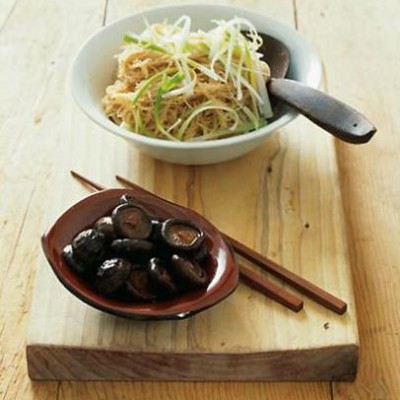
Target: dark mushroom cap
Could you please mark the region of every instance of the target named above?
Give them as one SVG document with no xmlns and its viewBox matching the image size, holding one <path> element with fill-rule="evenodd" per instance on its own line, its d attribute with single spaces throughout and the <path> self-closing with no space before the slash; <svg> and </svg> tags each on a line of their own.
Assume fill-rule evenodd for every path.
<svg viewBox="0 0 400 400">
<path fill-rule="evenodd" d="M 171 258 L 169 264 L 174 275 L 184 284 L 188 287 L 199 287 L 203 286 L 207 283 L 208 279 L 206 271 L 202 268 L 199 265 L 196 261 L 174 254 Z"/>
<path fill-rule="evenodd" d="M 104 255 L 105 249 L 106 239 L 104 234 L 94 229 L 86 229 L 75 236 L 71 243 L 72 247 L 75 257 L 85 263 L 90 264 L 95 264 L 101 262 Z"/>
<path fill-rule="evenodd" d="M 114 240 L 111 244 L 111 249 L 116 255 L 127 257 L 132 260 L 136 261 L 145 259 L 149 259 L 155 255 L 157 250 L 156 245 L 152 242 L 147 240 L 133 239 L 124 238 Z"/>
<path fill-rule="evenodd" d="M 183 219 L 174 219 L 165 220 L 161 228 L 161 237 L 165 244 L 167 244 L 171 249 L 181 251 L 192 251 L 198 249 L 204 240 L 204 232 L 198 225 L 191 221 Z"/>
<path fill-rule="evenodd" d="M 119 204 L 127 204 L 134 205 L 138 203 L 138 200 L 132 195 L 129 194 L 125 194 L 121 196 L 119 200 Z"/>
<path fill-rule="evenodd" d="M 96 221 L 93 228 L 104 234 L 105 237 L 110 241 L 116 238 L 116 234 L 111 217 L 109 216 L 104 216 Z"/>
<path fill-rule="evenodd" d="M 151 219 L 147 212 L 141 207 L 137 205 L 123 204 L 116 207 L 113 211 L 111 216 L 115 230 L 119 236 L 134 239 L 146 239 L 151 236 L 152 228 L 152 224 Z"/>
<path fill-rule="evenodd" d="M 126 289 L 129 294 L 135 299 L 142 301 L 152 301 L 157 299 L 156 293 L 153 292 L 149 275 L 147 269 L 137 268 L 131 271 L 128 278 L 126 282 Z"/>
<path fill-rule="evenodd" d="M 177 286 L 168 270 L 165 262 L 159 258 L 153 257 L 149 262 L 149 270 L 148 268 L 150 278 L 157 288 L 158 287 L 162 291 L 168 294 L 173 294 L 177 292 Z"/>
<path fill-rule="evenodd" d="M 203 241 L 199 248 L 192 252 L 191 258 L 195 261 L 200 265 L 204 265 L 202 264 L 208 259 L 209 255 L 209 249 L 207 245 L 206 241 Z"/>
<path fill-rule="evenodd" d="M 155 218 L 153 218 L 151 222 L 152 222 L 152 231 L 150 239 L 154 242 L 158 243 L 162 242 L 161 235 L 161 230 L 164 220 Z"/>
<path fill-rule="evenodd" d="M 75 257 L 74 253 L 72 249 L 72 247 L 69 243 L 63 250 L 62 255 L 65 261 L 71 269 L 72 269 L 79 274 L 82 275 L 86 274 L 88 272 L 88 268 L 87 265 Z"/>
<path fill-rule="evenodd" d="M 104 261 L 98 269 L 96 273 L 94 285 L 95 289 L 100 293 L 105 295 L 109 295 L 114 293 L 124 285 L 128 277 L 132 267 L 130 262 L 124 259 L 120 258 L 112 258 Z"/>
</svg>

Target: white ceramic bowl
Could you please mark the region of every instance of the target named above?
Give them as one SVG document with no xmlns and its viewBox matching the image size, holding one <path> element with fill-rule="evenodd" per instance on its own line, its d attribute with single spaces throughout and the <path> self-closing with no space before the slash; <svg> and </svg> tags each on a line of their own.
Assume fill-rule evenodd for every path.
<svg viewBox="0 0 400 400">
<path fill-rule="evenodd" d="M 236 16 L 246 18 L 252 22 L 258 31 L 268 34 L 282 41 L 290 51 L 290 67 L 287 76 L 312 87 L 318 87 L 321 77 L 321 67 L 319 59 L 312 47 L 294 30 L 260 13 L 226 5 L 174 5 L 146 10 L 119 20 L 103 28 L 90 37 L 80 49 L 72 66 L 71 74 L 72 92 L 78 104 L 89 117 L 105 129 L 125 139 L 134 145 L 141 151 L 152 157 L 170 162 L 184 164 L 211 164 L 236 158 L 254 149 L 270 134 L 294 119 L 298 114 L 290 109 L 273 122 L 258 130 L 230 138 L 194 143 L 176 142 L 150 138 L 126 130 L 111 122 L 102 110 L 101 100 L 104 95 L 106 86 L 113 82 L 116 65 L 115 56 L 120 50 L 124 33 L 130 31 L 139 33 L 145 29 L 145 20 L 151 23 L 167 21 L 173 22 L 182 15 L 188 15 L 192 20 L 192 29 L 208 30 L 214 26 L 211 20 L 218 19 L 230 19 Z"/>
</svg>

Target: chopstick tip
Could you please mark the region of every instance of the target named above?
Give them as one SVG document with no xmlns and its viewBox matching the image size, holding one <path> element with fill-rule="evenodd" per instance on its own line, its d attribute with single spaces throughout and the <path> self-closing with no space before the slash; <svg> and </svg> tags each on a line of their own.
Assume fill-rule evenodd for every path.
<svg viewBox="0 0 400 400">
<path fill-rule="evenodd" d="M 105 189 L 105 187 L 87 178 L 73 170 L 70 170 L 70 174 L 79 181 L 95 189 L 100 191 Z"/>
</svg>

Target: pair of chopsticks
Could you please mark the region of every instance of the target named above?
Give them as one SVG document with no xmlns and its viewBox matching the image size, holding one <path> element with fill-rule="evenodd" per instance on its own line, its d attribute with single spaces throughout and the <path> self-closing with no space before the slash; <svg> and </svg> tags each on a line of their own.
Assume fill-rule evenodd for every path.
<svg viewBox="0 0 400 400">
<path fill-rule="evenodd" d="M 343 301 L 303 278 L 290 271 L 258 253 L 231 237 L 221 232 L 226 241 L 231 245 L 235 252 L 245 259 L 257 265 L 263 270 L 273 275 L 326 308 L 340 315 L 346 312 L 347 308 L 347 304 Z M 238 266 L 242 282 L 260 292 L 284 306 L 296 312 L 300 311 L 304 305 L 302 300 L 279 286 L 271 282 L 262 275 L 255 272 L 247 265 L 242 264 Z M 117 181 L 126 186 L 148 194 L 155 197 L 159 197 L 136 184 L 116 174 Z M 72 176 L 97 190 L 103 190 L 107 188 L 90 180 L 74 171 L 71 171 Z"/>
</svg>

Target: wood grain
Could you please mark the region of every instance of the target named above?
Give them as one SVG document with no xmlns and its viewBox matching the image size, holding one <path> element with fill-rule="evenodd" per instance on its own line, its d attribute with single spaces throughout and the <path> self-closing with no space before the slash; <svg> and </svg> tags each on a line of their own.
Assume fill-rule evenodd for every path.
<svg viewBox="0 0 400 400">
<path fill-rule="evenodd" d="M 26 328 L 36 266 L 40 257 L 36 239 L 45 227 L 50 215 L 44 216 L 48 205 L 66 194 L 55 193 L 49 188 L 65 179 L 65 168 L 82 167 L 79 149 L 59 160 L 63 147 L 70 148 L 74 126 L 69 118 L 72 109 L 78 119 L 80 114 L 64 94 L 66 70 L 73 53 L 84 38 L 100 25 L 103 18 L 104 3 L 93 1 L 50 2 L 1 1 L 0 20 L 10 14 L 0 33 L 2 65 L 0 101 L 0 182 L 2 190 L 2 201 L 0 207 L 0 246 L 3 264 L 0 282 L 0 399 L 60 399 L 149 398 L 248 399 L 398 399 L 400 395 L 397 365 L 400 354 L 398 335 L 399 320 L 397 287 L 399 282 L 398 218 L 400 177 L 398 167 L 398 122 L 397 115 L 399 79 L 397 72 L 398 55 L 395 49 L 400 38 L 398 22 L 399 4 L 396 0 L 348 2 L 344 0 L 315 2 L 307 0 L 295 3 L 297 8 L 294 13 L 292 0 L 276 2 L 250 2 L 252 6 L 290 24 L 295 22 L 300 31 L 316 45 L 323 58 L 326 72 L 325 89 L 366 113 L 377 126 L 379 131 L 371 143 L 361 148 L 340 145 L 338 149 L 346 214 L 350 224 L 352 262 L 361 337 L 361 359 L 359 372 L 355 383 L 335 384 L 332 391 L 328 383 L 174 383 L 44 383 L 30 382 L 27 376 L 24 351 Z M 140 182 L 152 189 L 158 185 L 160 194 L 192 203 L 201 209 L 203 203 L 197 183 L 207 178 L 193 168 L 153 172 L 162 165 L 140 157 L 133 151 L 127 155 L 132 163 L 131 176 L 140 176 Z M 113 19 L 142 6 L 157 5 L 156 1 L 113 1 L 109 0 L 109 17 Z M 260 226 L 255 234 L 249 234 L 248 242 L 272 257 L 288 258 L 279 251 L 279 237 L 270 237 L 267 245 L 257 239 L 262 231 Z M 124 172 L 118 157 L 112 156 L 98 172 L 94 166 L 86 166 L 86 173 L 113 183 L 111 165 L 117 165 L 118 172 Z M 278 143 L 269 154 L 262 187 L 269 187 L 275 176 L 268 181 L 268 172 L 281 163 Z M 281 201 L 289 210 L 295 198 L 288 189 Z M 295 128 L 307 130 L 311 136 L 320 134 L 297 119 Z M 303 216 L 299 219 L 315 236 L 314 225 Z M 258 194 L 252 189 L 245 197 L 236 202 L 241 205 Z M 89 131 L 97 129 L 81 117 L 82 129 Z M 82 193 L 74 192 L 66 195 L 66 201 L 76 200 Z M 270 210 L 278 205 L 274 197 L 267 203 Z M 15 109 L 22 99 L 25 104 L 16 117 Z M 172 183 L 182 190 L 172 193 L 167 189 Z M 107 150 L 107 143 L 100 145 L 100 150 Z M 377 76 L 376 70 L 384 72 L 384 77 Z M 231 185 L 234 194 L 240 186 Z M 218 204 L 219 197 L 209 195 Z M 295 242 L 292 251 L 299 253 Z"/>
<path fill-rule="evenodd" d="M 32 386 L 27 375 L 25 350 L 27 325 L 36 268 L 40 258 L 38 239 L 46 223 L 45 218 L 47 207 L 57 196 L 49 190 L 48 184 L 54 177 L 60 151 L 67 135 L 64 125 L 67 118 L 63 112 L 68 95 L 63 88 L 71 55 L 81 42 L 83 36 L 87 35 L 101 23 L 104 10 L 98 10 L 98 1 L 87 1 L 83 9 L 85 15 L 79 26 L 72 28 L 77 18 L 69 13 L 67 7 L 61 8 L 56 4 L 45 1 L 32 2 L 23 0 L 15 2 L 15 6 L 8 2 L 1 2 L 0 11 L 3 24 L 0 33 L 1 64 L 0 85 L 2 89 L 0 95 L 0 180 L 1 190 L 0 217 L 0 250 L 2 262 L 0 284 L 0 399 L 56 399 L 58 383 Z M 74 2 L 76 11 L 79 2 Z M 68 6 L 74 7 L 71 1 Z"/>
<path fill-rule="evenodd" d="M 32 378 L 93 379 L 182 379 L 293 380 L 352 379 L 356 371 L 358 343 L 356 321 L 334 147 L 332 137 L 309 134 L 301 123 L 291 125 L 269 139 L 252 154 L 230 163 L 200 168 L 171 165 L 149 159 L 111 135 L 99 135 L 99 129 L 73 108 L 67 108 L 70 138 L 59 161 L 59 170 L 66 172 L 53 187 L 59 187 L 59 197 L 47 212 L 49 223 L 63 209 L 86 194 L 85 190 L 67 175 L 70 168 L 78 170 L 109 187 L 114 183 L 113 175 L 117 173 L 128 177 L 156 193 L 197 210 L 222 230 L 276 260 L 317 285 L 345 300 L 348 304 L 347 314 L 339 316 L 312 302 L 305 301 L 305 311 L 295 315 L 243 285 L 230 297 L 211 310 L 185 321 L 158 323 L 120 320 L 90 308 L 62 289 L 45 262 L 39 268 L 31 315 L 33 321 L 28 338 L 28 364 Z M 94 376 L 85 360 L 96 360 L 95 365 L 110 366 L 115 373 L 106 368 Z M 161 366 L 149 374 L 141 359 Z M 130 370 L 122 367 L 121 354 L 131 359 Z M 75 351 L 82 351 L 84 355 L 77 358 Z M 281 358 L 289 361 L 282 365 Z M 338 357 L 330 357 L 333 351 Z"/>
<path fill-rule="evenodd" d="M 145 349 L 141 352 L 131 352 L 126 349 L 121 350 L 105 348 L 91 349 L 87 347 L 78 348 L 46 346 L 28 346 L 27 351 L 29 375 L 32 379 L 45 380 L 85 380 L 89 381 L 104 380 L 110 381 L 143 380 L 170 381 L 264 381 L 268 380 L 293 381 L 352 380 L 357 366 L 357 359 L 353 354 L 359 350 L 357 346 L 346 345 L 342 346 L 332 346 L 328 349 L 312 349 L 288 351 L 277 351 L 266 354 L 253 352 L 248 354 L 238 353 L 227 354 L 224 358 L 218 353 L 196 351 L 198 354 L 169 351 L 166 357 L 162 352 L 150 352 Z"/>
<path fill-rule="evenodd" d="M 139 398 L 145 400 L 151 400 L 155 398 L 162 400 L 168 400 L 172 398 L 182 400 L 195 398 L 201 400 L 229 400 L 252 399 L 256 400 L 275 399 L 295 400 L 324 399 L 331 399 L 330 392 L 328 384 L 314 383 L 306 383 L 301 385 L 294 383 L 276 384 L 272 383 L 268 384 L 257 382 L 246 383 L 228 382 L 211 383 L 197 382 L 160 382 L 156 383 L 142 382 L 134 383 L 130 382 L 118 383 L 109 382 L 105 383 L 96 382 L 96 383 L 85 384 L 73 382 L 63 382 L 60 388 L 60 400 L 78 399 L 83 398 L 89 400 L 95 400 L 107 398 L 113 398 L 117 394 L 122 398 Z"/>
<path fill-rule="evenodd" d="M 400 377 L 397 367 L 400 354 L 399 328 L 400 322 L 398 289 L 400 280 L 398 239 L 400 235 L 400 171 L 398 167 L 400 144 L 399 132 L 400 126 L 396 111 L 399 98 L 400 77 L 397 73 L 399 58 L 392 50 L 400 38 L 397 16 L 400 12 L 400 3 L 393 1 L 376 2 L 368 0 L 356 8 L 343 1 L 333 3 L 328 1 L 321 2 L 319 10 L 315 9 L 312 0 L 299 3 L 299 20 L 313 21 L 313 25 L 304 23 L 303 27 L 305 34 L 313 37 L 325 62 L 329 92 L 344 99 L 371 116 L 379 131 L 369 145 L 358 148 L 339 144 L 338 148 L 345 208 L 348 218 L 352 252 L 353 275 L 357 302 L 361 340 L 360 370 L 355 382 L 351 384 L 334 384 L 334 399 L 398 399 L 400 395 Z M 368 17 L 368 46 L 365 42 L 366 36 L 357 27 L 357 22 Z M 370 86 L 370 76 L 379 69 L 384 71 L 385 78 Z M 340 31 L 341 40 L 331 40 Z"/>
</svg>

